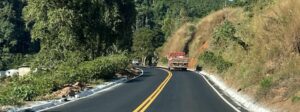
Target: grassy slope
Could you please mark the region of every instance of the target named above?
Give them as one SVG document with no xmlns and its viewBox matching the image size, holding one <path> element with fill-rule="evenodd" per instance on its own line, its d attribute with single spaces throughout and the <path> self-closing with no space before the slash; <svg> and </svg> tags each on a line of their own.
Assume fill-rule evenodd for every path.
<svg viewBox="0 0 300 112">
<path fill-rule="evenodd" d="M 246 93 L 259 101 L 276 108 L 278 107 L 292 111 L 300 110 L 299 104 L 300 104 L 300 53 L 299 49 L 300 45 L 300 0 L 282 0 L 271 4 L 262 9 L 256 8 L 251 14 L 240 8 L 228 8 L 213 13 L 199 21 L 199 23 L 192 25 L 196 28 L 192 37 L 185 35 L 175 35 L 178 34 L 183 34 L 190 29 L 184 26 L 173 35 L 165 45 L 162 51 L 162 56 L 175 50 L 183 50 L 185 45 L 183 44 L 189 44 L 189 56 L 192 58 L 191 63 L 191 67 L 194 67 L 198 61 L 198 57 L 204 53 L 204 51 L 209 51 L 221 57 L 226 61 L 233 63 L 233 66 L 223 72 L 219 73 L 228 84 L 238 89 L 242 89 L 242 92 Z M 223 24 L 226 19 L 232 23 L 236 30 L 235 37 L 236 37 L 249 45 L 249 50 L 245 50 L 239 45 L 233 42 L 228 42 L 221 44 L 214 44 L 215 39 L 213 37 L 215 30 Z M 216 67 L 214 66 L 204 64 L 203 66 L 205 70 L 212 72 L 217 72 Z M 193 39 L 190 43 L 184 42 L 181 41 L 188 37 Z"/>
</svg>

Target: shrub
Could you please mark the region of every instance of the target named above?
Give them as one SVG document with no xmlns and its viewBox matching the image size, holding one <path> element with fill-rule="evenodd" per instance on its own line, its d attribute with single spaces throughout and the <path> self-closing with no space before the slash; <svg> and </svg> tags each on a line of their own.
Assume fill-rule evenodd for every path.
<svg viewBox="0 0 300 112">
<path fill-rule="evenodd" d="M 299 96 L 295 96 L 292 98 L 292 102 L 296 102 L 300 101 L 300 97 Z"/>
<path fill-rule="evenodd" d="M 209 66 L 216 67 L 218 71 L 219 72 L 223 72 L 228 69 L 228 68 L 232 66 L 232 63 L 225 61 L 221 56 L 217 56 L 212 52 L 206 51 L 204 54 L 200 55 L 199 60 L 199 64 L 201 64 L 205 66 Z"/>
<path fill-rule="evenodd" d="M 222 47 L 220 48 L 226 48 L 230 43 L 227 42 L 231 41 L 233 42 L 236 43 L 242 47 L 243 47 L 244 50 L 248 50 L 249 45 L 242 40 L 238 37 L 235 36 L 236 31 L 237 32 L 235 27 L 232 22 L 228 21 L 225 21 L 225 22 L 216 28 L 213 34 L 214 42 L 218 47 L 218 48 Z"/>
<path fill-rule="evenodd" d="M 20 105 L 21 104 L 19 100 L 10 95 L 1 94 L 0 97 L 0 105 Z"/>
<path fill-rule="evenodd" d="M 161 58 L 161 60 L 162 64 L 166 65 L 168 62 L 168 61 L 167 57 L 165 57 Z"/>
<path fill-rule="evenodd" d="M 37 88 L 33 85 L 20 85 L 15 87 L 14 87 L 12 91 L 11 92 L 12 96 L 14 96 L 18 99 L 20 99 L 26 101 L 30 101 L 35 97 L 38 95 L 36 90 Z"/>
<path fill-rule="evenodd" d="M 77 82 L 81 82 L 86 83 L 95 82 L 95 80 L 109 79 L 114 77 L 115 72 L 121 69 L 125 69 L 129 63 L 129 58 L 125 55 L 112 55 L 108 56 L 103 56 L 91 61 L 87 61 L 83 62 L 76 66 L 65 64 L 59 65 L 56 70 L 46 71 L 40 71 L 31 75 L 23 77 L 13 77 L 6 86 L 2 86 L 0 92 L 0 105 L 17 105 L 25 101 L 31 101 L 36 99 L 36 97 L 45 95 L 62 88 L 64 84 L 71 84 Z"/>
<path fill-rule="evenodd" d="M 266 97 L 266 96 L 269 91 L 271 87 L 273 82 L 272 83 L 272 78 L 270 77 L 266 77 L 262 79 L 259 84 L 260 84 L 260 87 L 256 94 L 256 99 L 260 99 Z"/>
<path fill-rule="evenodd" d="M 266 77 L 268 78 L 263 78 L 260 82 L 260 84 L 261 88 L 266 89 L 270 88 L 272 84 L 272 78 L 270 77 Z"/>
<path fill-rule="evenodd" d="M 80 75 L 85 74 L 85 76 L 78 78 L 83 78 L 84 80 L 101 79 L 108 79 L 113 77 L 115 72 L 118 70 L 123 69 L 125 69 L 129 63 L 129 60 L 127 56 L 121 55 L 111 55 L 113 56 L 105 57 L 100 57 L 92 61 L 89 61 L 81 63 L 78 68 L 80 72 L 77 73 L 82 74 Z"/>
<path fill-rule="evenodd" d="M 216 28 L 213 34 L 213 38 L 217 41 L 214 42 L 218 43 L 225 40 L 231 40 L 235 41 L 236 39 L 234 35 L 235 35 L 236 31 L 235 27 L 234 26 L 231 22 L 227 21 L 226 20 L 223 24 Z"/>
</svg>

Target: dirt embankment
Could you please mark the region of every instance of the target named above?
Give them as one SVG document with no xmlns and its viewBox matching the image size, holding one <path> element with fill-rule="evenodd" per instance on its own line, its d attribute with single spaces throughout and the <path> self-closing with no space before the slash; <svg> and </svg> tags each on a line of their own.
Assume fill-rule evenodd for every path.
<svg viewBox="0 0 300 112">
<path fill-rule="evenodd" d="M 207 71 L 219 74 L 228 84 L 253 98 L 269 107 L 283 111 L 295 112 L 300 110 L 300 46 L 300 0 L 284 0 L 280 1 L 271 2 L 263 8 L 255 8 L 250 11 L 246 11 L 242 8 L 228 8 L 218 11 L 212 13 L 206 17 L 202 18 L 198 23 L 187 23 L 174 33 L 165 44 L 160 56 L 164 56 L 170 52 L 177 51 L 187 51 L 190 58 L 190 67 L 193 68 L 198 64 L 199 57 L 207 51 L 211 52 L 226 61 L 233 64 L 226 71 L 220 72 L 217 71 L 215 66 L 209 65 L 202 65 L 206 71 Z M 216 35 L 216 30 L 223 25 L 226 20 L 234 26 L 234 39 L 247 44 L 249 49 L 245 49 L 239 44 L 231 40 L 222 41 L 216 44 L 214 36 Z"/>
<path fill-rule="evenodd" d="M 103 81 L 100 81 L 89 84 L 85 84 L 80 82 L 77 82 L 73 84 L 67 84 L 62 87 L 63 88 L 59 90 L 55 92 L 54 91 L 51 95 L 43 96 L 44 101 L 45 99 L 60 98 L 61 98 L 69 96 L 74 97 L 75 95 L 76 94 L 88 89 L 91 89 L 95 87 L 95 85 L 103 83 Z M 131 79 L 139 75 L 140 75 L 141 72 L 140 69 L 138 69 L 134 67 L 132 67 L 132 68 L 124 70 L 122 70 L 114 75 L 116 79 L 125 78 Z"/>
</svg>

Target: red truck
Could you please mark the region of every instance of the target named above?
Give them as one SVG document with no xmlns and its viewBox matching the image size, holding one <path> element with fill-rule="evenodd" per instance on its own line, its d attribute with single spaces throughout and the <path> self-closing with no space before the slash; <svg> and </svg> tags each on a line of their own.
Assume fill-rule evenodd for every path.
<svg viewBox="0 0 300 112">
<path fill-rule="evenodd" d="M 183 71 L 187 70 L 188 66 L 188 61 L 190 60 L 186 57 L 186 53 L 184 52 L 173 52 L 169 54 L 167 58 L 168 58 L 168 69 L 171 70 L 185 70 Z"/>
</svg>

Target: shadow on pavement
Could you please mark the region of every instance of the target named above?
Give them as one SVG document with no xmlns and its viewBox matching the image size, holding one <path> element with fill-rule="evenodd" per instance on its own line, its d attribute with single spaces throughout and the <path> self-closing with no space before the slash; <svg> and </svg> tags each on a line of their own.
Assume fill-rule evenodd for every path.
<svg viewBox="0 0 300 112">
<path fill-rule="evenodd" d="M 152 77 L 152 75 L 147 75 L 149 74 L 145 75 L 142 75 L 141 77 L 131 80 L 125 83 L 134 83 L 143 81 L 145 78 Z"/>
</svg>

